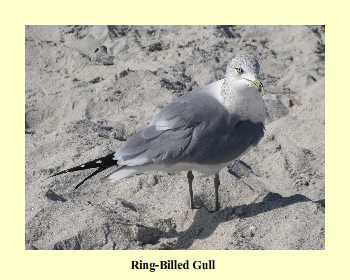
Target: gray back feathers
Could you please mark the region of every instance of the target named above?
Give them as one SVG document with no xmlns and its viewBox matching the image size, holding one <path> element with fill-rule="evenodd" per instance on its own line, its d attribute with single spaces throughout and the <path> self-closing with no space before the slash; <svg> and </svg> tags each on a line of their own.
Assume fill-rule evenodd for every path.
<svg viewBox="0 0 350 280">
<path fill-rule="evenodd" d="M 116 158 L 121 164 L 125 164 L 129 166 L 145 165 L 154 163 L 159 164 L 173 164 L 181 161 L 182 162 L 206 164 L 215 164 L 227 162 L 238 156 L 243 152 L 251 145 L 257 142 L 263 135 L 263 125 L 240 120 L 238 116 L 230 115 L 222 104 L 209 95 L 199 91 L 180 98 L 167 106 L 155 116 L 150 126 L 143 129 L 131 137 L 123 148 L 117 153 Z"/>
</svg>

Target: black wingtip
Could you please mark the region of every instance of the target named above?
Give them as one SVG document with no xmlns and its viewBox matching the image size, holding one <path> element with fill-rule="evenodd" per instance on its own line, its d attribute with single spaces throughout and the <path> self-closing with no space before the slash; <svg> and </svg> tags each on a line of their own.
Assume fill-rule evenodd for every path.
<svg viewBox="0 0 350 280">
<path fill-rule="evenodd" d="M 61 171 L 49 176 L 49 178 L 57 176 L 62 174 L 70 172 L 67 170 L 69 169 Z"/>
<path fill-rule="evenodd" d="M 65 170 L 63 170 L 52 175 L 49 177 L 54 177 L 59 175 L 68 173 L 78 171 L 95 168 L 101 169 L 99 168 L 107 168 L 117 164 L 117 162 L 114 158 L 114 153 L 111 153 L 106 156 L 87 162 L 78 166 L 73 167 Z"/>
<path fill-rule="evenodd" d="M 64 170 L 63 170 L 52 175 L 49 177 L 54 177 L 60 175 L 73 172 L 84 170 L 87 169 L 96 168 L 99 166 L 87 167 L 83 164 L 84 165 L 81 165 L 71 168 Z"/>
<path fill-rule="evenodd" d="M 74 190 L 77 190 L 83 183 L 99 173 L 106 169 L 107 168 L 100 168 L 96 170 L 95 171 L 85 178 L 78 184 L 74 187 Z"/>
<path fill-rule="evenodd" d="M 111 153 L 106 156 L 87 162 L 78 166 L 73 167 L 56 173 L 50 176 L 49 177 L 49 178 L 68 173 L 78 171 L 89 169 L 98 168 L 94 172 L 87 177 L 77 185 L 75 186 L 75 190 L 80 186 L 86 181 L 100 172 L 110 167 L 117 165 L 117 160 L 114 159 L 114 154 L 116 153 Z"/>
</svg>

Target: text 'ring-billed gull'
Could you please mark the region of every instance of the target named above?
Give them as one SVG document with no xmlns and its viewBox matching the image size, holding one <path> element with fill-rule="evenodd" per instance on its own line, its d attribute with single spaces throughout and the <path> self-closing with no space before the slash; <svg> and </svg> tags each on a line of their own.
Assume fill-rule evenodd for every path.
<svg viewBox="0 0 350 280">
<path fill-rule="evenodd" d="M 257 144 L 264 134 L 264 121 L 266 117 L 266 110 L 262 96 L 263 90 L 262 83 L 257 79 L 260 69 L 259 63 L 255 56 L 245 54 L 238 56 L 231 60 L 227 67 L 225 78 L 205 86 L 177 99 L 162 109 L 153 119 L 150 124 L 130 137 L 122 148 L 116 152 L 72 168 L 57 173 L 52 176 L 86 169 L 97 168 L 94 172 L 77 185 L 76 188 L 98 173 L 110 167 L 117 166 L 116 170 L 108 178 L 112 181 L 117 181 L 130 176 L 152 170 L 172 172 L 177 171 L 188 171 L 187 175 L 190 197 L 190 208 L 194 208 L 192 184 L 194 177 L 191 170 L 197 171 L 207 176 L 214 175 L 215 201 L 215 210 L 220 209 L 218 190 L 220 184 L 219 171 L 231 162 L 239 157 L 252 146 Z"/>
</svg>

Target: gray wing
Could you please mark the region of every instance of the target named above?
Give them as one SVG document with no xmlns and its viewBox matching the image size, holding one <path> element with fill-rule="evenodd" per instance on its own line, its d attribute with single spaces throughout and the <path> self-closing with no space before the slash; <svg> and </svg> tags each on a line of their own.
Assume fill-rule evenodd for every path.
<svg viewBox="0 0 350 280">
<path fill-rule="evenodd" d="M 117 153 L 115 157 L 122 164 L 130 166 L 144 165 L 152 163 L 170 164 L 180 162 L 193 162 L 201 164 L 211 164 L 227 162 L 237 157 L 262 136 L 257 131 L 255 125 L 247 121 L 242 121 L 236 116 L 230 115 L 227 111 L 224 106 L 211 96 L 202 92 L 195 92 L 179 99 L 167 106 L 155 116 L 150 125 L 141 130 L 131 137 L 128 140 L 124 147 Z"/>
</svg>

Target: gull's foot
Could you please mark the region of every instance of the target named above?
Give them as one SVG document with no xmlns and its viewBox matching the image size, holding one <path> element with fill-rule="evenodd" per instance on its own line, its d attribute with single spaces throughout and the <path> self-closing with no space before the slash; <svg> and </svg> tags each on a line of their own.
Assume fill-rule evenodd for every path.
<svg viewBox="0 0 350 280">
<path fill-rule="evenodd" d="M 200 206 L 191 204 L 190 207 L 190 209 L 194 209 L 192 210 L 196 209 L 200 209 L 203 207 Z"/>
<path fill-rule="evenodd" d="M 214 210 L 208 210 L 208 213 L 215 213 L 219 211 L 221 209 L 219 207 Z"/>
<path fill-rule="evenodd" d="M 209 213 L 214 213 L 220 210 L 220 204 L 217 203 L 215 209 L 216 210 L 208 210 Z"/>
<path fill-rule="evenodd" d="M 199 201 L 200 203 L 198 203 L 198 200 L 190 197 L 190 202 L 189 200 L 190 208 L 191 209 L 201 209 L 202 207 L 201 202 Z M 194 202 L 196 201 L 197 203 Z M 201 205 L 198 205 L 199 204 Z"/>
</svg>

